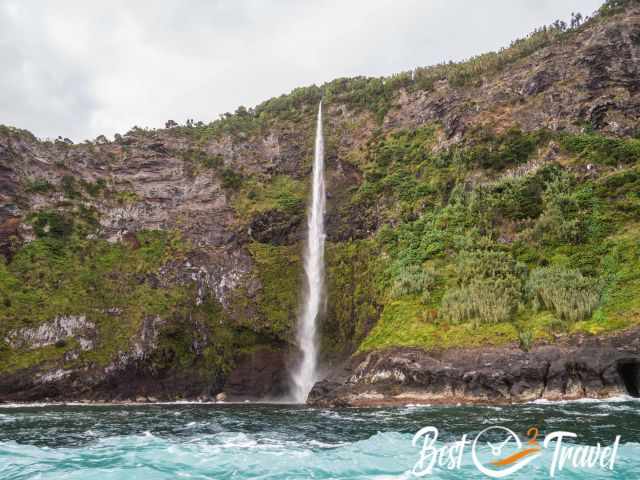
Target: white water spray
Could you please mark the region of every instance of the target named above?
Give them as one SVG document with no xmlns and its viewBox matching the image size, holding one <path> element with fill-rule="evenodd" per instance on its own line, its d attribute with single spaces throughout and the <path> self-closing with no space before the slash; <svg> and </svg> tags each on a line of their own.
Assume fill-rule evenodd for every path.
<svg viewBox="0 0 640 480">
<path fill-rule="evenodd" d="M 317 324 L 324 293 L 324 251 L 325 239 L 324 224 L 325 202 L 324 167 L 324 146 L 322 122 L 322 101 L 318 110 L 313 170 L 311 207 L 308 213 L 308 231 L 304 257 L 304 268 L 306 279 L 306 293 L 305 302 L 298 322 L 297 339 L 298 345 L 302 353 L 302 359 L 292 372 L 293 388 L 292 393 L 295 403 L 304 403 L 314 383 L 318 380 L 317 371 L 318 344 L 317 337 Z"/>
</svg>

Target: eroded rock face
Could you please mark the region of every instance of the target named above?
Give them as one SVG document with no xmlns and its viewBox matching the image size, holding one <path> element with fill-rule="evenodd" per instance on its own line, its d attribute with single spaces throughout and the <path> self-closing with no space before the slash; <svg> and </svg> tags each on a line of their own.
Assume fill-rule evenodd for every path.
<svg viewBox="0 0 640 480">
<path fill-rule="evenodd" d="M 399 349 L 358 355 L 332 376 L 314 386 L 308 401 L 313 406 L 366 406 L 423 403 L 499 403 L 526 402 L 540 399 L 553 400 L 587 398 L 605 398 L 620 395 L 640 396 L 640 328 L 605 338 L 578 337 L 565 344 L 540 346 L 527 353 L 514 347 L 453 350 L 442 352 L 427 352 L 415 349 Z"/>
<path fill-rule="evenodd" d="M 51 321 L 32 328 L 24 328 L 10 332 L 5 340 L 12 348 L 19 349 L 25 348 L 30 349 L 36 349 L 51 345 L 61 344 L 71 338 L 75 339 L 79 343 L 81 350 L 89 350 L 93 348 L 96 335 L 96 327 L 94 323 L 87 320 L 85 316 L 60 316 Z"/>
</svg>

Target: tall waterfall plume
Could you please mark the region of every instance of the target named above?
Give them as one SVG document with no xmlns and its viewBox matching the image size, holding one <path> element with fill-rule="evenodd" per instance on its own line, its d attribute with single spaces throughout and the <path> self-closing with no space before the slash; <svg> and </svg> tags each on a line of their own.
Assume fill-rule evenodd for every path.
<svg viewBox="0 0 640 480">
<path fill-rule="evenodd" d="M 292 374 L 293 385 L 292 392 L 294 401 L 298 403 L 304 403 L 313 385 L 318 379 L 317 369 L 318 351 L 317 325 L 324 294 L 324 256 L 325 238 L 324 223 L 325 201 L 324 166 L 324 147 L 322 117 L 322 101 L 318 108 L 313 171 L 311 204 L 308 213 L 307 225 L 308 230 L 304 256 L 304 268 L 306 279 L 305 301 L 298 320 L 297 339 L 298 345 L 302 353 L 301 361 L 296 365 Z"/>
</svg>

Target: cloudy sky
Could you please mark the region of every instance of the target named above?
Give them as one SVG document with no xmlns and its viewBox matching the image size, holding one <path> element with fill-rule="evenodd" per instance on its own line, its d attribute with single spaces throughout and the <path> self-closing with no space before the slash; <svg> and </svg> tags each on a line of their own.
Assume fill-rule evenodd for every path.
<svg viewBox="0 0 640 480">
<path fill-rule="evenodd" d="M 187 118 L 209 121 L 239 105 L 251 106 L 300 86 L 328 81 L 336 77 L 362 75 L 378 76 L 449 60 L 458 60 L 506 45 L 509 41 L 557 18 L 568 20 L 572 11 L 591 14 L 603 0 L 163 0 L 112 0 L 106 3 L 83 0 L 0 0 L 0 122 L 29 129 L 39 137 L 67 136 L 77 141 L 127 131 L 132 125 L 158 127 L 170 118 L 182 123 Z"/>
</svg>

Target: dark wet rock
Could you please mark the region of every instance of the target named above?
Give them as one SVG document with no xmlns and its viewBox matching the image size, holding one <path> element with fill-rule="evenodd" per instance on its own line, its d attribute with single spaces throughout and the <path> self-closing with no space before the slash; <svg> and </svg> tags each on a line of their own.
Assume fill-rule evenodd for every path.
<svg viewBox="0 0 640 480">
<path fill-rule="evenodd" d="M 309 397 L 308 404 L 322 406 L 365 406 L 416 403 L 504 403 L 532 401 L 537 399 L 560 400 L 583 398 L 604 398 L 620 395 L 640 396 L 640 328 L 608 337 L 576 337 L 563 344 L 538 346 L 527 352 L 511 347 L 495 348 L 457 349 L 440 352 L 427 352 L 417 349 L 396 349 L 357 355 L 325 380 L 316 384 Z"/>
<path fill-rule="evenodd" d="M 527 81 L 523 87 L 522 92 L 523 95 L 528 96 L 535 95 L 545 91 L 556 81 L 557 75 L 547 70 L 543 69 L 538 71 Z"/>
<path fill-rule="evenodd" d="M 156 153 L 163 155 L 167 155 L 170 153 L 169 152 L 165 145 L 161 142 L 155 142 L 148 145 L 147 144 L 147 149 L 148 149 Z"/>
<path fill-rule="evenodd" d="M 615 106 L 615 103 L 610 101 L 606 101 L 604 102 L 595 104 L 588 109 L 586 113 L 587 120 L 593 130 L 601 130 L 605 128 L 608 124 L 607 120 L 606 122 L 607 113 L 610 108 Z"/>
<path fill-rule="evenodd" d="M 0 212 L 0 255 L 4 256 L 7 261 L 11 259 L 15 248 L 20 241 L 20 236 L 19 229 L 21 222 L 19 218 L 10 216 L 2 220 L 2 216 Z"/>
<path fill-rule="evenodd" d="M 325 220 L 327 227 L 327 235 L 329 240 L 339 242 L 367 238 L 378 229 L 378 220 L 374 213 L 363 207 L 356 205 L 343 207 L 341 210 L 329 210 L 326 215 Z"/>
<path fill-rule="evenodd" d="M 288 391 L 288 380 L 285 354 L 281 351 L 276 351 L 266 348 L 262 348 L 242 355 L 237 362 L 237 366 L 232 370 L 223 388 L 227 400 L 265 400 L 282 398 Z"/>
<path fill-rule="evenodd" d="M 300 227 L 303 225 L 303 214 L 293 214 L 284 212 L 277 210 L 271 210 L 259 214 L 254 217 L 249 228 L 249 234 L 251 238 L 261 243 L 267 243 L 275 245 L 291 245 L 299 241 L 303 238 L 303 233 Z"/>
<path fill-rule="evenodd" d="M 445 118 L 444 123 L 444 130 L 448 140 L 457 135 L 461 136 L 464 132 L 465 129 L 463 121 L 460 115 L 453 114 Z"/>
</svg>

